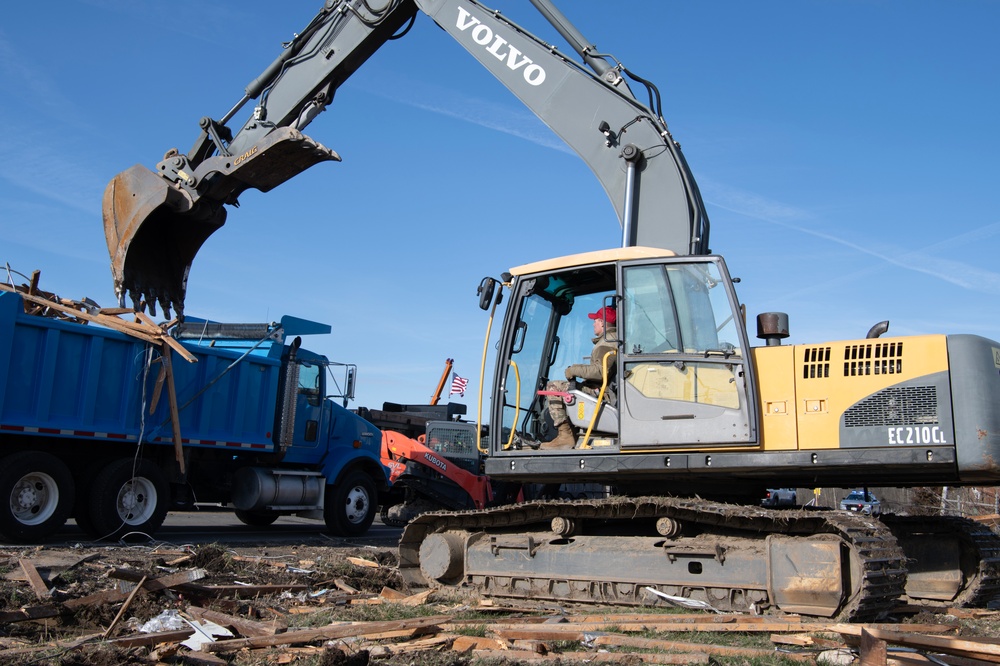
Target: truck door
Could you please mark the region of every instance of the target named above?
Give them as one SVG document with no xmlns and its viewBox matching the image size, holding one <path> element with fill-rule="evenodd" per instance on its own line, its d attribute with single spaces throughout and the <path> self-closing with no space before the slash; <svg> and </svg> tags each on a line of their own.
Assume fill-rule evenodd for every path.
<svg viewBox="0 0 1000 666">
<path fill-rule="evenodd" d="M 752 381 L 745 327 L 729 277 L 721 257 L 622 263 L 620 270 L 622 305 L 619 314 L 623 374 L 619 386 L 620 447 L 630 449 L 715 445 L 745 445 L 756 441 L 756 407 L 750 396 Z"/>
<path fill-rule="evenodd" d="M 315 448 L 318 444 L 323 415 L 323 388 L 324 370 L 323 366 L 317 363 L 305 360 L 298 360 L 298 377 L 295 400 L 295 422 L 291 446 L 299 448 Z"/>
</svg>

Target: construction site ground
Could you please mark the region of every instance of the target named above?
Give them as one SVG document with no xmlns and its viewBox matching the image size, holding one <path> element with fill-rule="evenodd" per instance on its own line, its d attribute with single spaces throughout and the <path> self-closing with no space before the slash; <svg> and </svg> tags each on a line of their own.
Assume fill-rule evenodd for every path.
<svg viewBox="0 0 1000 666">
<path fill-rule="evenodd" d="M 208 543 L 189 545 L 144 540 L 137 543 L 61 543 L 49 546 L 0 546 L 0 664 L 310 664 L 363 666 L 370 662 L 389 666 L 560 662 L 565 663 L 775 664 L 810 663 L 921 664 L 942 663 L 960 665 L 1000 663 L 1000 611 L 902 607 L 882 624 L 847 624 L 786 615 L 735 615 L 680 609 L 616 608 L 479 598 L 470 594 L 405 590 L 397 576 L 395 547 L 389 538 L 359 543 L 315 533 L 296 543 L 261 546 Z"/>
</svg>

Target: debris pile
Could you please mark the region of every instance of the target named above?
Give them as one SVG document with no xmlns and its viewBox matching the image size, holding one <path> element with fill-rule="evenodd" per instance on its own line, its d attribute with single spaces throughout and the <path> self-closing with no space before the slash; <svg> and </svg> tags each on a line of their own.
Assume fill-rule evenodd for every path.
<svg viewBox="0 0 1000 666">
<path fill-rule="evenodd" d="M 57 663 L 90 664 L 133 663 L 224 664 L 304 663 L 329 664 L 466 664 L 473 661 L 522 663 L 561 662 L 611 662 L 677 664 L 798 662 L 847 664 L 1000 663 L 1000 646 L 993 640 L 974 637 L 954 614 L 945 618 L 922 613 L 901 624 L 842 624 L 798 617 L 716 614 L 676 609 L 656 612 L 588 607 L 572 611 L 542 602 L 506 602 L 449 597 L 428 589 L 411 594 L 401 589 L 392 551 L 324 547 L 287 549 L 281 554 L 237 552 L 211 545 L 194 548 L 115 546 L 90 549 L 0 549 L 0 664 Z M 986 636 L 1000 623 L 1000 612 L 964 611 L 965 618 L 986 623 Z"/>
</svg>

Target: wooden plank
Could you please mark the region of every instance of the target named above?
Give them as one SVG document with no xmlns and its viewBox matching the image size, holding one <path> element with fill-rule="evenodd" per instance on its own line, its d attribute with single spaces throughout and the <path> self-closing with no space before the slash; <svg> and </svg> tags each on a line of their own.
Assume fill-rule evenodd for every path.
<svg viewBox="0 0 1000 666">
<path fill-rule="evenodd" d="M 64 612 L 64 608 L 57 604 L 39 605 L 41 606 L 26 607 L 12 611 L 0 612 L 0 624 L 5 624 L 56 617 Z"/>
<path fill-rule="evenodd" d="M 169 346 L 164 342 L 162 349 L 162 362 L 166 377 L 167 391 L 175 457 L 181 475 L 186 474 L 186 467 L 184 457 L 184 452 L 179 421 L 179 413 L 170 350 Z"/>
<path fill-rule="evenodd" d="M 754 616 L 742 614 L 713 614 L 703 612 L 699 613 L 630 613 L 563 615 L 553 616 L 566 623 L 591 623 L 595 622 L 616 623 L 642 623 L 646 622 L 731 624 L 736 622 L 747 623 L 766 623 L 778 621 L 784 623 L 803 624 L 801 616 L 790 615 L 779 618 L 771 616 Z"/>
<path fill-rule="evenodd" d="M 23 608 L 12 611 L 0 612 L 0 623 L 11 623 L 59 616 L 80 607 L 91 606 L 97 606 L 108 603 L 115 603 L 123 600 L 128 596 L 117 590 L 107 590 L 74 599 L 67 600 L 60 604 L 49 604 Z"/>
<path fill-rule="evenodd" d="M 287 625 L 276 620 L 269 623 L 265 623 L 238 617 L 196 606 L 188 606 L 187 613 L 198 620 L 210 621 L 238 632 L 242 637 L 249 638 L 263 636 L 272 636 L 279 632 L 285 630 Z"/>
<path fill-rule="evenodd" d="M 428 589 L 421 592 L 404 598 L 395 603 L 405 606 L 416 606 L 423 605 L 436 590 Z"/>
<path fill-rule="evenodd" d="M 350 585 L 340 578 L 338 578 L 333 581 L 334 586 L 343 591 L 352 594 L 356 594 L 361 591 Z"/>
<path fill-rule="evenodd" d="M 108 638 L 136 596 L 143 588 L 143 584 L 147 581 L 147 577 L 143 575 L 143 577 L 125 601 L 113 620 L 102 635 L 102 638 Z"/>
<path fill-rule="evenodd" d="M 20 558 L 19 564 L 36 596 L 40 600 L 45 600 L 51 596 L 51 592 L 33 564 L 26 558 Z"/>
<path fill-rule="evenodd" d="M 147 342 L 158 344 L 160 336 L 151 336 L 129 327 L 125 322 L 114 317 L 95 315 L 69 307 L 53 301 L 21 292 L 0 282 L 0 290 L 7 291 L 17 291 L 24 300 L 67 314 L 77 319 L 101 324 Z"/>
<path fill-rule="evenodd" d="M 181 586 L 204 578 L 206 574 L 206 569 L 190 569 L 146 580 L 146 576 L 140 572 L 121 568 L 112 570 L 109 576 L 116 579 L 137 582 L 143 581 L 142 586 L 148 591 L 153 592 Z"/>
<path fill-rule="evenodd" d="M 887 666 L 887 643 L 883 640 L 875 638 L 869 631 L 862 629 L 861 635 L 860 654 L 860 666 Z"/>
<path fill-rule="evenodd" d="M 182 660 L 182 664 L 192 664 L 206 666 L 225 666 L 230 662 L 211 653 L 199 651 L 189 651 L 183 653 Z"/>
<path fill-rule="evenodd" d="M 848 647 L 843 641 L 839 641 L 821 638 L 807 634 L 775 634 L 770 637 L 771 642 L 780 645 L 788 645 L 802 647 L 810 647 L 826 649 L 836 649 Z"/>
<path fill-rule="evenodd" d="M 742 633 L 759 632 L 775 633 L 780 632 L 802 632 L 802 624 L 778 622 L 773 620 L 765 623 L 751 622 L 735 622 L 722 624 L 712 623 L 624 622 L 561 623 L 540 625 L 536 623 L 506 625 L 495 630 L 496 634 L 509 640 L 517 638 L 535 638 L 535 632 L 546 632 L 549 640 L 558 640 L 558 634 L 575 634 L 612 629 L 621 632 L 659 631 L 664 632 L 738 632 Z"/>
<path fill-rule="evenodd" d="M 136 318 L 142 321 L 146 326 L 151 328 L 158 332 L 162 337 L 162 341 L 176 352 L 187 361 L 191 363 L 197 362 L 199 360 L 178 341 L 166 333 L 166 331 L 157 324 L 145 312 L 135 312 Z"/>
<path fill-rule="evenodd" d="M 661 664 L 710 664 L 710 656 L 703 652 L 689 652 L 680 654 L 658 653 L 606 653 L 584 652 L 568 652 L 556 653 L 552 655 L 565 661 L 574 662 L 609 662 L 613 663 L 618 662 L 632 663 L 637 660 L 644 663 Z"/>
<path fill-rule="evenodd" d="M 378 634 L 389 631 L 431 627 L 448 620 L 451 616 L 432 616 L 403 620 L 330 625 L 325 627 L 290 632 L 268 637 L 224 640 L 202 645 L 202 650 L 211 652 L 232 651 L 247 648 L 270 647 L 278 645 L 288 645 L 325 640 L 332 640 L 350 637 L 363 637 L 369 634 Z"/>
<path fill-rule="evenodd" d="M 377 562 L 359 557 L 350 556 L 346 558 L 346 559 L 353 564 L 364 567 L 369 568 L 380 568 L 381 565 Z"/>
<path fill-rule="evenodd" d="M 185 591 L 212 597 L 239 597 L 243 598 L 265 596 L 273 594 L 278 594 L 285 591 L 294 592 L 308 591 L 310 587 L 304 584 L 229 585 L 212 585 L 184 584 L 179 587 Z"/>
<path fill-rule="evenodd" d="M 773 658 L 776 653 L 772 650 L 753 648 L 745 648 L 645 638 L 618 634 L 606 634 L 594 637 L 591 642 L 594 646 L 627 647 L 646 649 L 655 649 L 685 652 L 705 653 L 709 655 L 755 658 Z M 781 653 L 782 658 L 797 661 L 815 662 L 815 656 L 807 654 Z"/>
<path fill-rule="evenodd" d="M 379 596 L 386 600 L 393 601 L 397 601 L 405 598 L 409 596 L 402 592 L 396 590 L 392 588 L 386 586 L 382 588 Z"/>
<path fill-rule="evenodd" d="M 983 660 L 1000 664 L 1000 645 L 992 643 L 973 640 L 939 636 L 933 636 L 872 628 L 867 630 L 874 637 L 891 644 Z M 863 627 L 847 624 L 840 624 L 831 626 L 831 631 L 860 639 Z"/>
<path fill-rule="evenodd" d="M 505 643 L 499 639 L 491 637 L 483 637 L 459 635 L 454 638 L 451 650 L 461 653 L 467 652 L 473 650 L 504 650 L 508 648 Z"/>
<path fill-rule="evenodd" d="M 185 640 L 196 632 L 192 627 L 187 629 L 131 635 L 108 640 L 107 643 L 123 647 L 146 647 L 164 643 L 180 642 Z"/>
<path fill-rule="evenodd" d="M 166 378 L 166 368 L 159 359 L 152 362 L 161 364 L 160 365 L 150 401 L 149 414 L 152 415 L 155 411 L 158 405 Z"/>
<path fill-rule="evenodd" d="M 106 590 L 63 602 L 63 606 L 68 609 L 74 609 L 86 606 L 97 606 L 109 603 L 116 603 L 124 600 L 127 596 L 125 593 L 115 589 Z"/>
</svg>

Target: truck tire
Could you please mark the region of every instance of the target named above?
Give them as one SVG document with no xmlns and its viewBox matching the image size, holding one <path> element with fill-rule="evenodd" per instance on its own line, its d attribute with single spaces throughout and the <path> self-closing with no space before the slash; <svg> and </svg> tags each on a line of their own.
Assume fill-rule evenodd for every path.
<svg viewBox="0 0 1000 666">
<path fill-rule="evenodd" d="M 92 484 L 89 502 L 89 519 L 100 538 L 114 540 L 133 532 L 151 535 L 160 527 L 166 516 L 169 500 L 169 489 L 164 474 L 156 465 L 149 461 L 124 458 L 112 462 L 99 473 Z"/>
<path fill-rule="evenodd" d="M 280 515 L 274 512 L 258 511 L 245 511 L 236 509 L 235 515 L 244 525 L 255 527 L 265 527 L 274 523 Z"/>
<path fill-rule="evenodd" d="M 377 491 L 374 483 L 368 475 L 360 471 L 352 471 L 334 485 L 328 485 L 326 491 L 324 517 L 328 529 L 334 536 L 359 536 L 366 533 L 374 520 L 378 506 Z"/>
<path fill-rule="evenodd" d="M 71 513 L 74 503 L 74 483 L 68 467 L 56 457 L 44 452 L 25 451 L 12 454 L 0 460 L 0 497 L 6 500 L 0 515 L 0 534 L 8 541 L 16 543 L 29 543 L 52 535 L 63 526 Z"/>
</svg>

